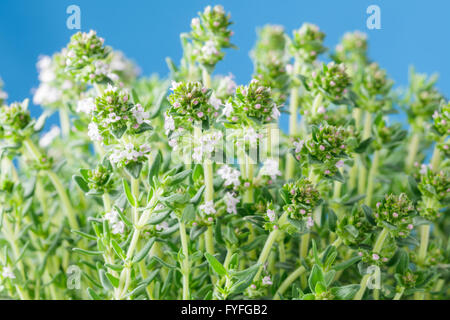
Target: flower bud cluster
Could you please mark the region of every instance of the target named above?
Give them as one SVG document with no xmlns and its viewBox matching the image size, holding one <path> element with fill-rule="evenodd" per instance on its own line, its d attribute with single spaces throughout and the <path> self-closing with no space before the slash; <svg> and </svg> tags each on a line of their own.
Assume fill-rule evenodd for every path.
<svg viewBox="0 0 450 320">
<path fill-rule="evenodd" d="M 286 99 L 287 95 L 288 83 L 289 77 L 286 70 L 287 61 L 286 46 L 286 36 L 283 27 L 274 25 L 267 25 L 258 32 L 259 38 L 252 54 L 253 56 L 255 67 L 255 71 L 254 78 L 260 80 L 263 85 L 272 88 L 272 99 L 278 104 L 282 104 Z"/>
<path fill-rule="evenodd" d="M 109 158 L 110 162 L 120 168 L 139 163 L 146 161 L 151 151 L 150 145 L 144 144 L 138 144 L 136 145 L 132 143 L 127 143 L 123 145 L 120 144 L 115 146 L 110 155 L 109 154 Z"/>
<path fill-rule="evenodd" d="M 228 121 L 235 123 L 252 123 L 252 119 L 260 123 L 269 123 L 279 118 L 280 114 L 278 107 L 274 102 L 271 95 L 271 89 L 265 86 L 257 79 L 253 79 L 248 86 L 239 86 L 236 91 L 235 99 L 229 104 L 225 104 L 224 113 Z"/>
<path fill-rule="evenodd" d="M 438 133 L 442 136 L 446 136 L 450 134 L 450 102 L 447 102 L 447 104 L 443 104 L 441 111 L 439 113 L 437 110 L 433 113 L 434 127 Z"/>
<path fill-rule="evenodd" d="M 384 96 L 388 94 L 393 84 L 393 81 L 388 79 L 387 75 L 385 70 L 380 68 L 378 64 L 374 62 L 365 67 L 364 74 L 362 81 L 363 86 L 367 91 L 370 96 L 376 96 L 380 95 Z"/>
<path fill-rule="evenodd" d="M 28 108 L 28 100 L 24 100 L 26 101 L 11 103 L 10 105 L 6 105 L 0 106 L 0 137 L 6 139 L 10 139 L 15 141 L 21 140 L 26 134 L 23 130 L 28 127 L 32 120 Z"/>
<path fill-rule="evenodd" d="M 200 121 L 212 121 L 213 118 L 219 116 L 218 111 L 221 105 L 212 105 L 211 96 L 213 90 L 205 88 L 200 82 L 178 82 L 180 83 L 173 82 L 171 90 L 174 92 L 168 97 L 170 105 L 166 114 L 166 132 L 175 130 L 175 127 L 183 126 L 186 129 L 191 128 L 193 123 Z"/>
<path fill-rule="evenodd" d="M 367 34 L 357 31 L 345 33 L 342 39 L 340 44 L 336 48 L 335 57 L 337 61 L 349 63 L 350 66 L 353 63 L 360 63 L 365 64 L 367 60 L 367 51 L 368 47 L 367 40 Z"/>
<path fill-rule="evenodd" d="M 109 142 L 111 135 L 119 140 L 126 131 L 133 133 L 140 133 L 145 131 L 151 129 L 149 115 L 140 104 L 133 104 L 130 99 L 130 95 L 125 91 L 120 91 L 109 84 L 103 95 L 97 97 L 94 105 L 93 99 L 88 98 L 77 106 L 85 112 L 90 112 L 92 117 L 92 121 L 89 127 L 88 133 L 92 140 Z"/>
<path fill-rule="evenodd" d="M 342 99 L 345 94 L 347 94 L 350 83 L 350 78 L 346 72 L 345 64 L 338 64 L 331 62 L 327 65 L 323 64 L 321 69 L 311 72 L 312 80 L 308 82 L 309 89 L 314 89 L 322 92 L 326 94 L 332 101 Z"/>
<path fill-rule="evenodd" d="M 365 242 L 370 235 L 374 228 L 374 226 L 368 222 L 363 211 L 361 207 L 354 207 L 350 215 L 345 215 L 339 222 L 336 229 L 336 233 L 343 241 L 347 245 L 359 245 Z"/>
<path fill-rule="evenodd" d="M 300 29 L 294 31 L 292 39 L 290 45 L 290 50 L 292 55 L 301 61 L 308 63 L 315 61 L 318 55 L 326 51 L 326 49 L 323 44 L 323 41 L 325 37 L 325 33 L 321 32 L 317 26 L 313 24 L 308 23 L 304 23 Z"/>
<path fill-rule="evenodd" d="M 419 214 L 423 217 L 429 220 L 434 220 L 440 216 L 440 210 L 444 205 L 440 203 L 449 199 L 450 181 L 448 170 L 442 170 L 438 172 L 433 171 L 429 166 L 423 165 L 420 171 L 420 175 L 418 185 L 418 187 L 422 194 L 422 198 L 417 205 Z"/>
<path fill-rule="evenodd" d="M 103 165 L 99 164 L 95 169 L 87 170 L 85 176 L 87 179 L 87 183 L 88 187 L 92 192 L 97 193 L 102 193 L 100 194 L 106 193 L 111 190 L 113 185 L 112 174 L 111 168 Z"/>
<path fill-rule="evenodd" d="M 83 83 L 98 83 L 113 80 L 117 80 L 117 76 L 114 76 L 111 72 L 109 64 L 105 60 L 110 52 L 110 48 L 104 47 L 104 38 L 98 37 L 95 31 L 92 30 L 88 33 L 79 32 L 73 35 L 65 53 L 65 59 L 66 69 L 74 78 L 74 79 Z"/>
<path fill-rule="evenodd" d="M 287 205 L 284 206 L 284 211 L 293 219 L 306 219 L 311 223 L 312 215 L 313 211 L 316 206 L 320 204 L 321 198 L 319 191 L 315 187 L 308 179 L 302 178 L 295 182 L 289 183 L 284 185 L 283 188 L 289 200 Z"/>
<path fill-rule="evenodd" d="M 214 67 L 217 63 L 223 59 L 224 55 L 221 49 L 231 47 L 230 38 L 233 33 L 229 28 L 232 23 L 230 20 L 230 15 L 225 13 L 224 9 L 221 5 L 217 5 L 212 8 L 210 6 L 206 7 L 203 13 L 199 13 L 199 18 L 192 19 L 191 26 L 192 30 L 189 37 L 193 40 L 193 58 L 201 64 L 210 68 Z"/>
<path fill-rule="evenodd" d="M 314 127 L 311 137 L 305 141 L 306 140 L 301 140 L 294 142 L 294 150 L 295 158 L 299 161 L 304 161 L 304 159 L 310 159 L 314 166 L 318 167 L 320 176 L 333 176 L 338 170 L 338 168 L 343 167 L 344 163 L 342 159 L 346 158 L 353 148 L 356 143 L 356 139 L 350 136 L 350 132 L 342 127 L 336 127 L 326 124 L 319 127 Z"/>
<path fill-rule="evenodd" d="M 407 237 L 413 228 L 412 220 L 415 209 L 412 202 L 409 199 L 406 194 L 403 193 L 399 195 L 390 194 L 386 195 L 384 199 L 376 204 L 375 220 L 376 220 L 378 226 L 384 228 L 388 225 L 389 232 L 395 237 Z"/>
</svg>

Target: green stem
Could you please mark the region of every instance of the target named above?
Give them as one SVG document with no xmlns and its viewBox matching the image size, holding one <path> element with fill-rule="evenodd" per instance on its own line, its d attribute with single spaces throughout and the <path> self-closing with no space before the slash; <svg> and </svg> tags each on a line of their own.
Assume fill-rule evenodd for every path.
<svg viewBox="0 0 450 320">
<path fill-rule="evenodd" d="M 68 112 L 66 107 L 64 106 L 59 109 L 59 115 L 61 128 L 61 132 L 63 137 L 66 138 L 69 136 L 70 130 L 70 120 Z"/>
<path fill-rule="evenodd" d="M 289 122 L 289 136 L 294 138 L 297 134 L 297 114 L 298 90 L 297 86 L 291 89 L 290 100 L 290 105 L 289 109 L 290 113 Z M 286 180 L 293 178 L 295 170 L 295 158 L 291 153 L 287 153 L 286 157 L 287 157 L 286 169 L 285 176 Z"/>
<path fill-rule="evenodd" d="M 408 149 L 408 155 L 406 159 L 406 168 L 408 171 L 412 169 L 414 165 L 415 159 L 418 151 L 420 140 L 420 135 L 417 133 L 413 133 Z"/>
<path fill-rule="evenodd" d="M 441 158 L 440 153 L 440 152 L 439 148 L 435 145 L 430 163 L 433 171 L 438 172 Z"/>
<path fill-rule="evenodd" d="M 396 293 L 393 299 L 394 300 L 400 300 L 405 290 L 405 288 L 403 287 L 401 287 L 400 291 Z"/>
<path fill-rule="evenodd" d="M 425 224 L 420 226 L 420 234 L 421 238 L 420 243 L 418 255 L 418 260 L 419 264 L 423 265 L 425 261 L 426 257 L 429 239 L 430 229 L 430 224 Z"/>
<path fill-rule="evenodd" d="M 266 241 L 258 259 L 258 263 L 261 264 L 261 265 L 254 279 L 255 283 L 256 282 L 258 281 L 264 265 L 266 262 L 273 246 L 273 245 L 278 238 L 281 233 L 280 229 L 279 228 L 272 231 L 271 231 Z M 287 217 L 285 212 L 279 219 L 279 225 L 283 224 Z"/>
<path fill-rule="evenodd" d="M 371 167 L 369 173 L 367 188 L 365 202 L 366 205 L 370 207 L 372 202 L 373 193 L 374 187 L 375 177 L 377 173 L 379 164 L 379 160 L 380 152 L 379 150 L 376 150 L 373 157 Z"/>
<path fill-rule="evenodd" d="M 360 157 L 358 175 L 358 192 L 359 194 L 363 194 L 365 193 L 367 174 L 367 170 L 361 160 L 361 155 Z M 362 139 L 365 140 L 371 137 L 372 115 L 369 111 L 365 111 L 364 123 Z"/>
<path fill-rule="evenodd" d="M 373 251 L 375 253 L 380 253 L 380 252 L 387 237 L 389 233 L 388 229 L 384 228 L 379 234 L 374 246 Z M 360 288 L 353 300 L 361 300 L 365 292 L 366 286 L 367 288 L 367 283 L 371 275 L 367 274 L 363 276 L 363 277 L 360 284 Z"/>
<path fill-rule="evenodd" d="M 187 300 L 190 298 L 189 281 L 190 267 L 189 258 L 188 245 L 188 241 L 186 233 L 186 228 L 184 223 L 180 219 L 179 224 L 179 229 L 182 247 L 183 256 L 184 256 L 182 268 L 183 282 L 183 300 Z"/>
<path fill-rule="evenodd" d="M 280 300 L 282 295 L 286 290 L 297 278 L 303 274 L 306 270 L 304 266 L 300 266 L 285 279 L 276 292 L 274 296 L 274 300 Z"/>
<path fill-rule="evenodd" d="M 77 221 L 75 215 L 72 205 L 65 189 L 58 177 L 53 171 L 47 170 L 46 171 L 56 190 L 61 201 L 66 214 L 68 218 L 70 227 L 77 230 L 80 228 Z M 32 141 L 29 137 L 24 140 L 24 144 L 28 151 L 32 154 L 36 161 L 41 162 L 42 156 L 39 150 Z"/>
</svg>

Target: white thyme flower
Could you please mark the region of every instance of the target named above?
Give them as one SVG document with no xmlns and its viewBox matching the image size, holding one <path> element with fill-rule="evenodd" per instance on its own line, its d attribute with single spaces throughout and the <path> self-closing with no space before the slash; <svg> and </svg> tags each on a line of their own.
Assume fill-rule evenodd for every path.
<svg viewBox="0 0 450 320">
<path fill-rule="evenodd" d="M 115 234 L 123 234 L 124 232 L 125 224 L 121 221 L 115 222 L 117 223 L 112 224 L 112 233 Z"/>
<path fill-rule="evenodd" d="M 119 89 L 117 87 L 113 86 L 112 86 L 109 82 L 105 91 L 106 92 L 115 92 Z"/>
<path fill-rule="evenodd" d="M 110 223 L 112 224 L 118 222 L 119 220 L 119 215 L 116 209 L 112 209 L 112 210 L 104 214 L 104 220 L 106 220 Z"/>
<path fill-rule="evenodd" d="M 131 143 L 128 143 L 123 146 L 120 145 L 115 148 L 109 157 L 110 161 L 115 164 L 123 162 L 127 164 L 131 161 L 138 161 L 140 157 L 147 155 L 151 150 L 150 146 L 144 144 L 137 148 Z"/>
<path fill-rule="evenodd" d="M 59 136 L 61 131 L 59 127 L 57 126 L 52 126 L 52 128 L 41 137 L 39 141 L 39 146 L 43 148 L 45 148 L 49 146 L 53 141 L 53 140 Z"/>
<path fill-rule="evenodd" d="M 201 49 L 202 53 L 206 56 L 218 55 L 219 51 L 216 46 L 216 43 L 212 40 L 207 40 L 204 45 Z"/>
<path fill-rule="evenodd" d="M 47 105 L 52 104 L 60 100 L 62 95 L 62 93 L 59 89 L 54 87 L 47 83 L 43 82 L 44 83 L 41 83 L 39 87 L 35 90 L 33 98 L 33 103 L 37 105 Z"/>
<path fill-rule="evenodd" d="M 149 124 L 150 122 L 148 119 L 150 115 L 148 111 L 147 113 L 142 106 L 141 104 L 136 104 L 131 110 L 132 113 L 136 120 L 137 124 L 141 125 L 139 124 L 145 123 Z"/>
<path fill-rule="evenodd" d="M 268 217 L 270 222 L 274 222 L 276 217 L 275 211 L 270 209 L 268 209 L 266 213 L 267 217 Z"/>
<path fill-rule="evenodd" d="M 90 97 L 83 99 L 78 101 L 77 105 L 76 112 L 82 112 L 87 114 L 91 114 L 94 110 L 95 112 L 96 107 L 94 98 Z"/>
<path fill-rule="evenodd" d="M 314 219 L 313 221 L 312 217 L 308 217 L 307 220 L 306 224 L 307 228 L 312 228 L 314 225 Z"/>
<path fill-rule="evenodd" d="M 237 214 L 237 211 L 236 206 L 239 202 L 240 200 L 236 197 L 235 197 L 233 193 L 229 192 L 227 192 L 224 196 L 224 200 L 226 205 L 226 209 L 227 213 Z"/>
<path fill-rule="evenodd" d="M 224 91 L 226 94 L 231 95 L 234 93 L 237 87 L 237 85 L 235 81 L 232 79 L 234 78 L 232 74 L 229 75 L 224 77 L 220 80 L 220 82 L 217 91 L 220 92 Z"/>
<path fill-rule="evenodd" d="M 180 85 L 181 85 L 181 82 L 172 81 L 171 84 L 172 85 L 170 89 L 171 90 L 173 91 L 177 89 L 176 88 Z"/>
<path fill-rule="evenodd" d="M 166 114 L 165 115 L 165 120 L 164 127 L 166 135 L 168 135 L 170 132 L 175 130 L 175 124 L 174 120 L 170 115 Z"/>
<path fill-rule="evenodd" d="M 270 276 L 265 276 L 262 280 L 262 284 L 265 285 L 271 285 L 273 284 L 271 280 Z"/>
<path fill-rule="evenodd" d="M 225 104 L 223 110 L 223 115 L 227 116 L 225 117 L 230 117 L 234 110 L 234 108 L 232 104 L 233 103 L 228 102 L 226 103 Z"/>
<path fill-rule="evenodd" d="M 42 55 L 44 56 L 40 56 L 38 61 L 36 65 L 39 73 L 38 79 L 42 82 L 50 82 L 54 80 L 55 80 L 56 76 L 53 70 L 52 65 L 52 60 L 50 56 Z"/>
<path fill-rule="evenodd" d="M 251 145 L 256 144 L 259 137 L 259 136 L 253 127 L 248 127 L 250 128 L 246 128 L 244 134 L 244 140 L 248 140 Z"/>
<path fill-rule="evenodd" d="M 213 201 L 208 201 L 201 205 L 200 205 L 199 209 L 204 213 L 207 215 L 211 215 L 216 213 L 216 209 L 215 209 Z"/>
<path fill-rule="evenodd" d="M 202 161 L 203 155 L 202 148 L 200 147 L 195 147 L 193 151 L 192 157 L 194 161 L 195 160 L 198 163 Z"/>
<path fill-rule="evenodd" d="M 97 124 L 93 122 L 91 122 L 88 126 L 88 135 L 92 141 L 102 141 L 103 139 L 99 131 Z"/>
<path fill-rule="evenodd" d="M 215 110 L 219 110 L 220 106 L 222 105 L 222 101 L 219 99 L 213 94 L 212 94 L 209 100 L 209 102 L 213 107 Z"/>
<path fill-rule="evenodd" d="M 344 161 L 343 160 L 339 160 L 336 164 L 337 169 L 338 168 L 342 168 L 344 165 Z"/>
<path fill-rule="evenodd" d="M 3 267 L 3 269 L 2 274 L 3 278 L 7 278 L 14 279 L 16 278 L 11 268 L 7 266 Z"/>
<path fill-rule="evenodd" d="M 156 225 L 156 230 L 158 231 L 167 230 L 169 227 L 168 222 L 165 221 L 161 222 L 162 223 Z"/>
<path fill-rule="evenodd" d="M 272 110 L 272 115 L 271 113 L 272 118 L 277 119 L 279 118 L 281 114 L 278 108 L 279 107 L 274 104 Z"/>
<path fill-rule="evenodd" d="M 275 180 L 277 176 L 281 176 L 281 173 L 279 169 L 279 165 L 278 160 L 271 158 L 265 160 L 263 165 L 260 171 L 260 174 L 263 175 L 270 176 L 272 180 Z"/>
<path fill-rule="evenodd" d="M 217 172 L 221 178 L 225 180 L 224 185 L 226 186 L 233 185 L 236 187 L 240 185 L 240 179 L 239 181 L 240 175 L 240 171 L 232 167 L 227 165 L 223 165 Z"/>
<path fill-rule="evenodd" d="M 302 149 L 304 144 L 304 140 L 300 140 L 298 141 L 294 141 L 293 144 L 295 147 L 295 153 L 297 153 L 301 152 Z"/>
</svg>

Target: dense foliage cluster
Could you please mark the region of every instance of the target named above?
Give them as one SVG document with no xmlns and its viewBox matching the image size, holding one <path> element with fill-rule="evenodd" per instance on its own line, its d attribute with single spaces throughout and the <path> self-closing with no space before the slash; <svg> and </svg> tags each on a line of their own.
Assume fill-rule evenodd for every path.
<svg viewBox="0 0 450 320">
<path fill-rule="evenodd" d="M 0 297 L 18 299 L 297 299 L 301 300 L 348 299 L 449 299 L 449 190 L 449 101 L 435 88 L 436 78 L 411 72 L 409 88 L 396 90 L 386 71 L 368 57 L 368 37 L 361 32 L 346 33 L 334 51 L 324 46 L 325 33 L 308 22 L 289 36 L 281 26 L 268 25 L 258 30 L 258 39 L 251 54 L 254 64 L 252 79 L 248 85 L 237 85 L 232 77 L 213 74 L 214 68 L 225 56 L 225 49 L 232 49 L 231 17 L 222 6 L 208 7 L 191 21 L 191 31 L 182 35 L 183 57 L 178 65 L 168 58 L 169 77 L 138 77 L 137 67 L 120 52 L 113 49 L 93 31 L 74 34 L 66 48 L 51 56 L 41 56 L 37 64 L 40 82 L 32 101 L 45 109 L 37 120 L 30 115 L 28 100 L 10 103 L 0 81 Z M 53 112 L 60 115 L 60 125 L 43 132 L 46 120 Z M 403 111 L 409 127 L 392 121 L 388 114 Z M 288 133 L 277 127 L 283 112 L 289 116 Z M 332 59 L 328 64 L 321 61 L 320 57 Z"/>
</svg>

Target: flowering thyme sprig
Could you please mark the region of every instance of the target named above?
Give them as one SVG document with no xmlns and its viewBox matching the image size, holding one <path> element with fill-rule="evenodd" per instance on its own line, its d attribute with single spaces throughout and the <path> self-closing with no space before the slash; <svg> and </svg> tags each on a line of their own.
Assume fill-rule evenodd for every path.
<svg viewBox="0 0 450 320">
<path fill-rule="evenodd" d="M 296 180 L 296 182 L 285 184 L 283 188 L 285 194 L 288 202 L 283 208 L 284 212 L 287 212 L 291 219 L 304 220 L 310 229 L 313 225 L 312 214 L 314 209 L 321 203 L 321 195 L 312 182 L 307 179 L 303 179 Z"/>
<path fill-rule="evenodd" d="M 104 46 L 104 38 L 98 37 L 95 31 L 92 30 L 88 33 L 79 32 L 72 36 L 70 43 L 67 46 L 67 51 L 65 52 L 66 62 L 66 70 L 78 81 L 86 83 L 98 83 L 110 81 L 114 76 L 111 74 L 109 66 L 105 61 L 111 50 L 110 48 Z"/>
<path fill-rule="evenodd" d="M 192 30 L 188 36 L 193 40 L 193 56 L 192 58 L 208 69 L 213 69 L 216 64 L 223 59 L 224 55 L 225 55 L 221 49 L 233 47 L 233 46 L 230 42 L 230 38 L 234 33 L 228 28 L 232 23 L 230 20 L 230 14 L 225 13 L 224 9 L 221 5 L 217 5 L 212 8 L 210 6 L 206 7 L 202 13 L 199 13 L 199 18 L 193 18 L 191 24 Z"/>
<path fill-rule="evenodd" d="M 293 36 L 290 43 L 289 48 L 291 54 L 299 60 L 305 63 L 311 63 L 317 59 L 318 55 L 326 51 L 326 49 L 323 44 L 323 41 L 325 37 L 325 33 L 319 30 L 319 27 L 313 24 L 308 23 L 304 23 L 299 30 L 293 30 Z"/>
<path fill-rule="evenodd" d="M 376 204 L 375 219 L 379 227 L 388 228 L 389 232 L 395 237 L 407 237 L 413 228 L 413 217 L 415 210 L 412 202 L 408 198 L 406 194 L 403 193 L 397 196 L 393 194 L 386 195 L 384 199 Z"/>
<path fill-rule="evenodd" d="M 250 125 L 254 123 L 270 123 L 278 119 L 280 115 L 279 106 L 276 105 L 271 96 L 271 89 L 264 86 L 258 79 L 253 79 L 248 86 L 239 86 L 236 90 L 235 99 L 226 103 L 224 110 L 224 114 L 228 122 L 235 124 L 245 124 Z"/>
</svg>

